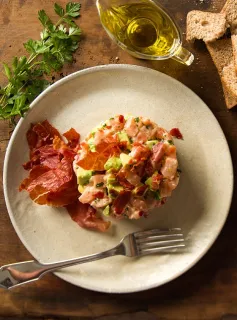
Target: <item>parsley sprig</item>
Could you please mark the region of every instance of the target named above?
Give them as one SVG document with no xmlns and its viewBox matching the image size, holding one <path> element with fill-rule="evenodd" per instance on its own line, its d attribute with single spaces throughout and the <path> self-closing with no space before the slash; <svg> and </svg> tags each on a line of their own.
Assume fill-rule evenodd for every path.
<svg viewBox="0 0 237 320">
<path fill-rule="evenodd" d="M 60 17 L 58 21 L 55 25 L 43 9 L 38 12 L 38 18 L 43 26 L 43 30 L 40 34 L 40 40 L 29 40 L 23 45 L 29 54 L 29 56 L 14 57 L 11 66 L 3 62 L 5 74 L 8 80 L 8 84 L 4 88 L 0 88 L 0 118 L 5 119 L 10 119 L 13 123 L 16 116 L 23 116 L 29 108 L 30 104 L 50 83 L 45 77 L 55 71 L 59 71 L 65 63 L 73 62 L 73 53 L 78 49 L 81 33 L 81 29 L 75 24 L 74 19 L 80 15 L 80 9 L 81 5 L 78 3 L 69 2 L 64 9 L 55 2 L 54 9 L 55 13 Z"/>
</svg>

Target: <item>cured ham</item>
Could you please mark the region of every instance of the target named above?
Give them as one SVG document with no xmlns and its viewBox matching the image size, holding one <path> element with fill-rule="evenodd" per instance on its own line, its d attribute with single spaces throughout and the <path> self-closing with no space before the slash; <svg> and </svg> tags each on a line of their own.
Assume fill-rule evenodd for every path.
<svg viewBox="0 0 237 320">
<path fill-rule="evenodd" d="M 78 223 L 81 227 L 95 229 L 100 231 L 104 231 L 109 227 L 109 223 L 104 221 L 101 217 L 96 217 L 96 210 L 87 203 L 86 204 L 80 203 L 78 199 L 79 195 L 76 176 L 73 170 L 73 162 L 78 150 L 81 148 L 79 142 L 80 136 L 73 127 L 62 135 L 46 120 L 40 123 L 32 124 L 26 135 L 30 151 L 30 160 L 23 165 L 24 169 L 29 171 L 28 177 L 23 180 L 19 187 L 19 191 L 26 190 L 33 201 L 41 205 L 49 205 L 55 207 L 66 207 L 73 220 Z M 97 176 L 97 181 L 103 179 L 103 177 Z M 66 141 L 62 138 L 64 137 L 68 140 Z"/>
<path fill-rule="evenodd" d="M 154 145 L 152 149 L 151 162 L 154 168 L 158 168 L 159 164 L 163 157 L 165 152 L 164 143 L 162 142 L 157 143 L 155 146 Z"/>
<path fill-rule="evenodd" d="M 76 153 L 74 150 L 79 143 L 79 136 L 73 128 L 65 134 L 69 138 L 68 143 L 64 142 L 62 137 L 58 131 L 46 120 L 40 123 L 37 123 L 31 126 L 26 135 L 30 151 L 30 160 L 22 166 L 27 170 L 30 170 L 29 177 L 23 180 L 19 188 L 20 191 L 24 190 L 28 191 L 31 199 L 37 203 L 43 205 L 49 205 L 57 207 L 66 205 L 75 201 L 78 197 L 77 182 L 72 167 L 72 163 Z"/>
<path fill-rule="evenodd" d="M 183 139 L 183 135 L 182 134 L 178 128 L 173 128 L 170 130 L 170 134 L 178 139 Z"/>
<path fill-rule="evenodd" d="M 118 153 L 119 152 L 118 143 L 115 139 L 111 140 L 107 141 L 105 140 L 100 142 L 97 147 L 95 152 L 89 151 L 86 153 L 82 154 L 81 153 L 77 159 L 77 165 L 81 167 L 86 170 L 104 171 L 104 166 L 109 157 Z"/>
<path fill-rule="evenodd" d="M 99 230 L 99 231 L 104 232 L 109 228 L 111 222 L 102 220 L 101 218 L 96 216 L 96 210 L 88 204 L 83 204 L 79 202 L 81 201 L 77 201 L 73 203 L 66 206 L 67 210 L 71 217 L 79 226 L 83 228 Z"/>
<path fill-rule="evenodd" d="M 131 192 L 129 191 L 122 191 L 117 197 L 114 201 L 113 206 L 114 210 L 118 215 L 122 214 L 123 211 L 126 206 L 130 200 L 131 198 Z"/>
</svg>

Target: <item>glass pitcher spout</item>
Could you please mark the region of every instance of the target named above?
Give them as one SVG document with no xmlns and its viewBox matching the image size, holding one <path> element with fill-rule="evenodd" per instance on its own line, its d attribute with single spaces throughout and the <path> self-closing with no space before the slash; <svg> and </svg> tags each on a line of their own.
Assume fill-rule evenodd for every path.
<svg viewBox="0 0 237 320">
<path fill-rule="evenodd" d="M 181 46 L 177 50 L 171 58 L 179 62 L 188 66 L 190 66 L 194 60 L 194 55 L 189 51 Z"/>
</svg>

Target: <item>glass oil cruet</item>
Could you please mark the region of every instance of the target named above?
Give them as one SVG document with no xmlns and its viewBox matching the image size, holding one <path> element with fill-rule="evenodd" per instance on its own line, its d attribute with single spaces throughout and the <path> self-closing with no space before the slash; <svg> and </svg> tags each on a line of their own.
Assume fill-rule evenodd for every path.
<svg viewBox="0 0 237 320">
<path fill-rule="evenodd" d="M 123 49 L 132 55 L 138 58 L 150 60 L 162 60 L 170 58 L 174 59 L 186 65 L 190 65 L 193 61 L 194 57 L 192 53 L 182 47 L 182 42 L 181 33 L 176 23 L 162 7 L 158 3 L 156 0 L 97 0 L 96 3 L 100 18 L 102 24 L 109 36 Z"/>
</svg>

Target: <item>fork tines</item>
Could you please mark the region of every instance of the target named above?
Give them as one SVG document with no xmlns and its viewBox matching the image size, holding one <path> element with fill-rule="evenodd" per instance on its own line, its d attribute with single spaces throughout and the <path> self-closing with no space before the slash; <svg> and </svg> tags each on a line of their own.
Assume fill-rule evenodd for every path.
<svg viewBox="0 0 237 320">
<path fill-rule="evenodd" d="M 183 247 L 185 246 L 183 234 L 180 228 L 174 228 L 172 229 L 156 229 L 145 231 L 136 232 L 134 235 L 137 247 L 137 249 L 141 255 L 155 253 L 161 251 Z"/>
</svg>

